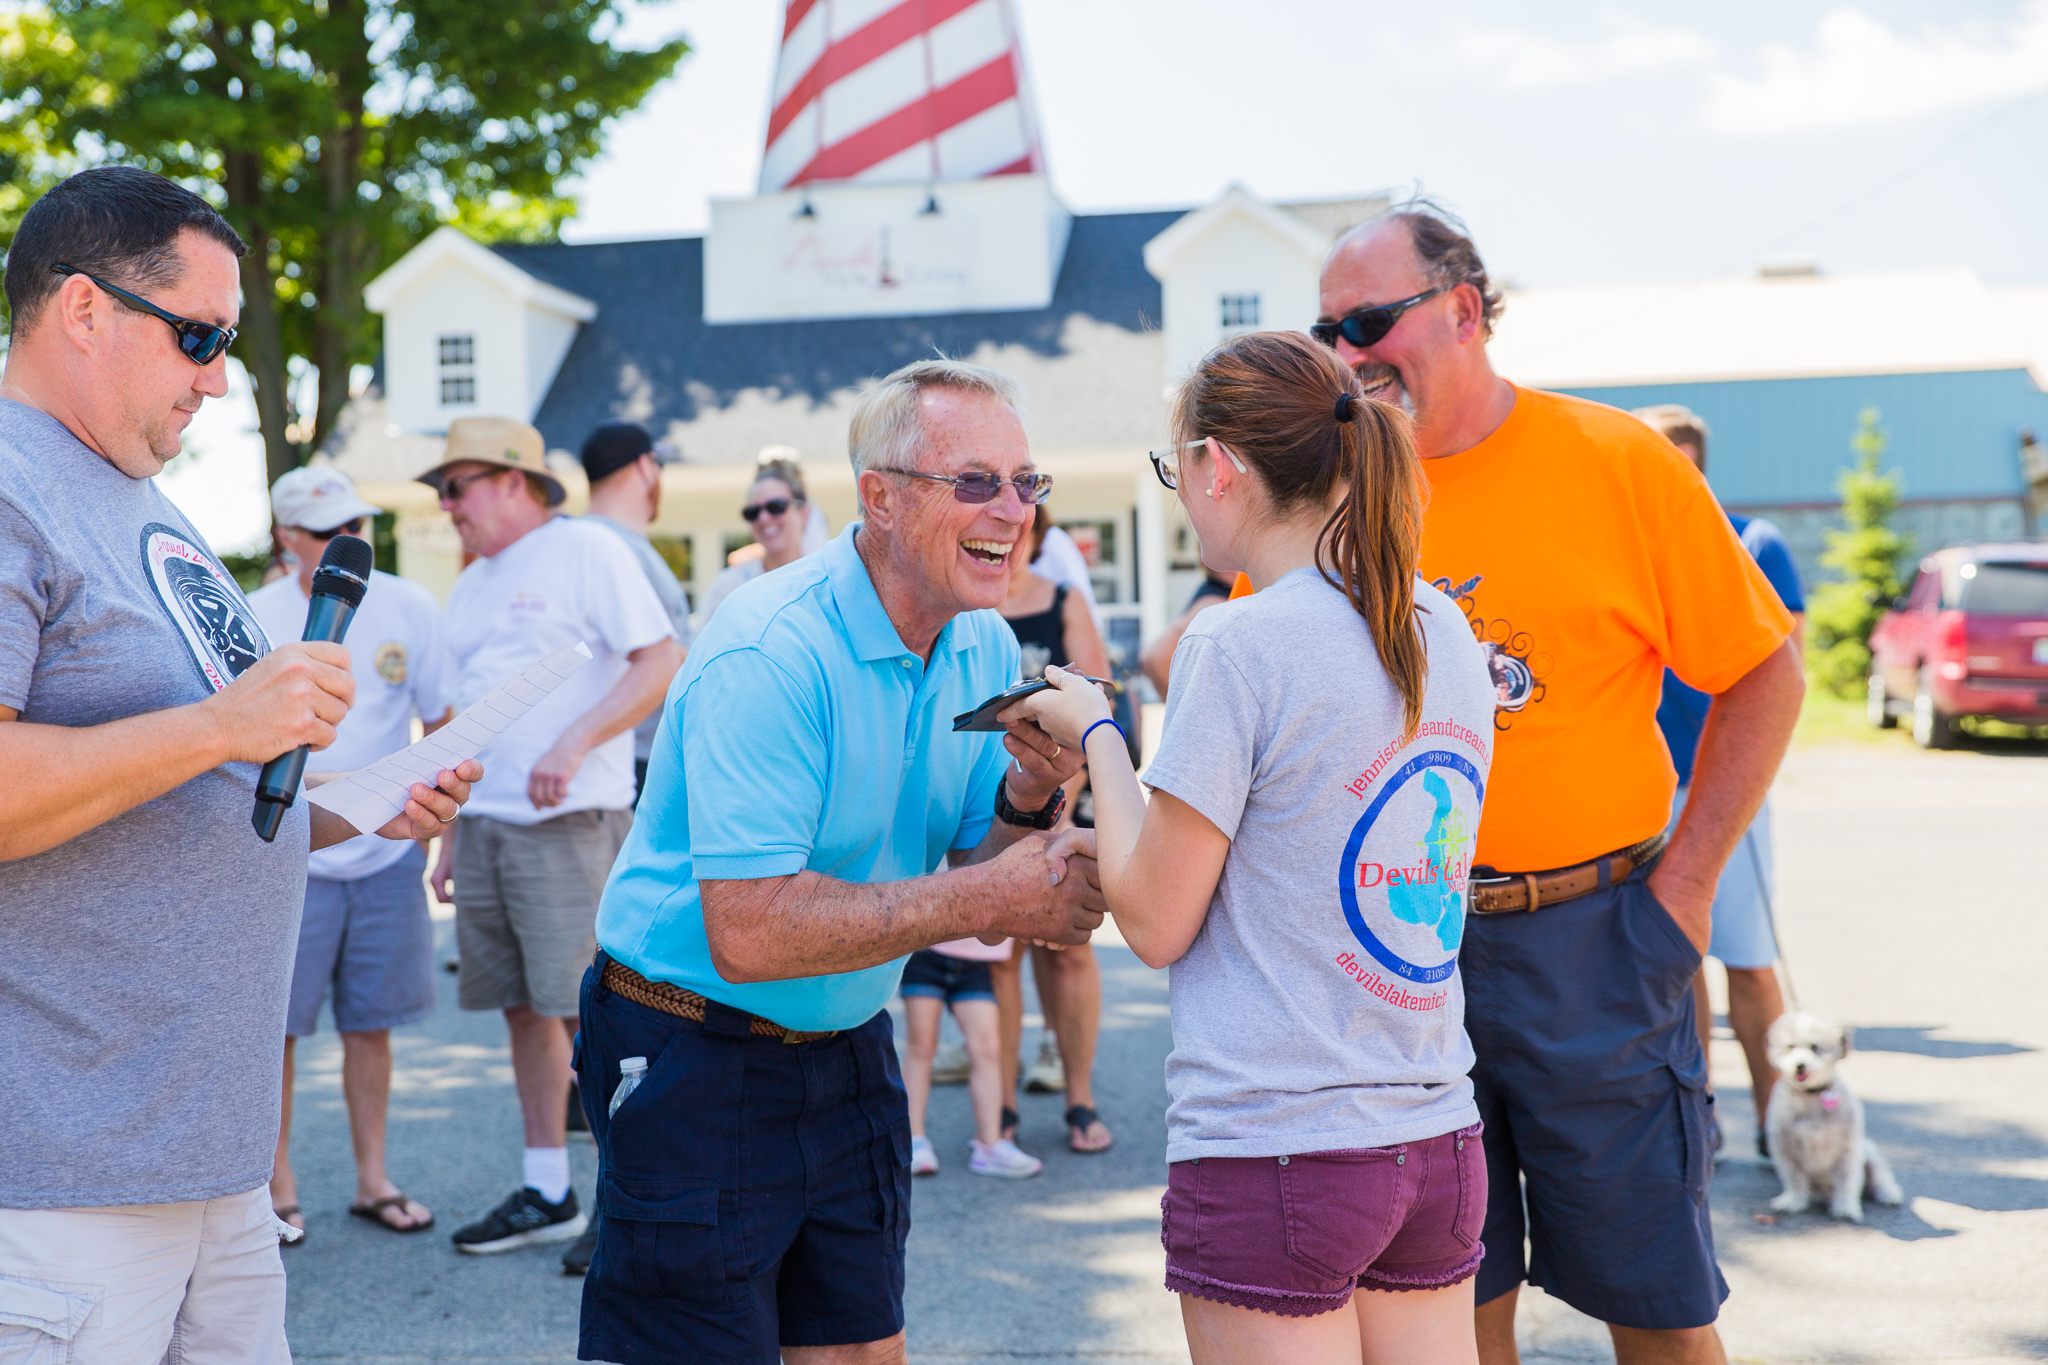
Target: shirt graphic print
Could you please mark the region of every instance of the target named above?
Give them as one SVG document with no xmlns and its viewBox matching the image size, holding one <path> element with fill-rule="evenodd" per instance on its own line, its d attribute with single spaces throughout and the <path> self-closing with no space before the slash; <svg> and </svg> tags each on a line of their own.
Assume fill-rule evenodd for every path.
<svg viewBox="0 0 2048 1365">
<path fill-rule="evenodd" d="M 1538 649 L 1533 635 L 1501 617 L 1488 618 L 1474 596 L 1485 575 L 1475 574 L 1456 584 L 1444 576 L 1431 584 L 1458 605 L 1481 648 L 1495 692 L 1495 728 L 1502 731 L 1511 728 L 1515 715 L 1544 699 L 1554 660 Z"/>
<path fill-rule="evenodd" d="M 1441 984 L 1454 974 L 1467 911 L 1467 888 L 1485 784 L 1486 743 L 1480 736 L 1449 720 L 1424 727 L 1456 735 L 1447 747 L 1420 733 L 1408 747 L 1431 745 L 1377 780 L 1364 773 L 1345 789 L 1370 798 L 1349 837 L 1339 867 L 1339 898 L 1346 923 L 1366 957 L 1346 950 L 1336 962 L 1364 988 L 1387 1003 L 1407 1010 L 1442 1009 L 1448 997 Z M 1401 757 L 1392 744 L 1375 765 Z"/>
<path fill-rule="evenodd" d="M 180 530 L 160 522 L 150 522 L 142 529 L 141 548 L 144 570 L 163 608 L 183 637 L 201 677 L 214 692 L 224 689 L 268 651 L 270 644 L 236 584 L 204 549 L 192 543 Z"/>
</svg>

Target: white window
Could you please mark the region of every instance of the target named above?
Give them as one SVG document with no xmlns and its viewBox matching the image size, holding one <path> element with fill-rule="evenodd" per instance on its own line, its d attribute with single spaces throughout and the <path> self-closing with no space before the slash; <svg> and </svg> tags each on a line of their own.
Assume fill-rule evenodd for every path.
<svg viewBox="0 0 2048 1365">
<path fill-rule="evenodd" d="M 1254 329 L 1260 325 L 1259 312 L 1260 295 L 1254 293 L 1240 294 L 1223 294 L 1219 296 L 1219 319 L 1221 328 L 1227 331 Z"/>
<path fill-rule="evenodd" d="M 440 403 L 444 406 L 473 405 L 476 401 L 476 382 L 474 370 L 474 334 L 445 334 L 438 337 L 438 352 L 440 371 Z"/>
</svg>

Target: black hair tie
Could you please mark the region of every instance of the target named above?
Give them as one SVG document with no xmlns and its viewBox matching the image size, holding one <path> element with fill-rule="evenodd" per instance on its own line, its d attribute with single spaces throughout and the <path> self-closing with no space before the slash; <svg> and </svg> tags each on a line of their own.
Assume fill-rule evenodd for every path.
<svg viewBox="0 0 2048 1365">
<path fill-rule="evenodd" d="M 1338 396 L 1335 406 L 1335 419 L 1337 423 L 1342 424 L 1349 423 L 1352 419 L 1354 411 L 1354 395 L 1348 392 L 1343 392 Z"/>
</svg>

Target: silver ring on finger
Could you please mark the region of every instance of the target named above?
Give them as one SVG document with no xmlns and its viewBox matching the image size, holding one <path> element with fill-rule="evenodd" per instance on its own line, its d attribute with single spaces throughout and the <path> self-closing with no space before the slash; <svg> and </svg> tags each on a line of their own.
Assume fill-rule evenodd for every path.
<svg viewBox="0 0 2048 1365">
<path fill-rule="evenodd" d="M 438 817 L 443 825 L 453 823 L 457 817 L 453 816 L 448 817 Z"/>
</svg>

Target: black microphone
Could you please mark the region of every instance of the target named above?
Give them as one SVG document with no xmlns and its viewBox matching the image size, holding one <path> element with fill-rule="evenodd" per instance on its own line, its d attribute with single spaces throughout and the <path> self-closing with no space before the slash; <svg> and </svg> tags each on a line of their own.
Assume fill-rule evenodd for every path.
<svg viewBox="0 0 2048 1365">
<path fill-rule="evenodd" d="M 314 575 L 303 640 L 341 643 L 354 613 L 363 600 L 375 559 L 371 544 L 351 535 L 334 535 Z M 303 745 L 266 763 L 260 772 L 252 818 L 253 828 L 265 842 L 274 842 L 285 812 L 294 802 L 310 748 Z"/>
</svg>

